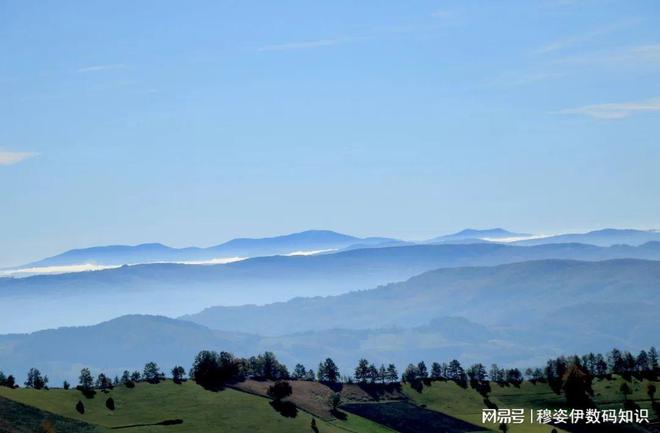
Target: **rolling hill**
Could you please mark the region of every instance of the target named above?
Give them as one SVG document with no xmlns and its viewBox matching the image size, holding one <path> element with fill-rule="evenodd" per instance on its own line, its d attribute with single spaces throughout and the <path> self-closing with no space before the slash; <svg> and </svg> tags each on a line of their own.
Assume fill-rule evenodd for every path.
<svg viewBox="0 0 660 433">
<path fill-rule="evenodd" d="M 228 350 L 245 357 L 269 349 L 291 367 L 298 362 L 314 367 L 324 355 L 333 357 L 342 369 L 351 369 L 362 355 L 378 363 L 394 362 L 401 366 L 413 360 L 441 361 L 457 357 L 466 362 L 500 363 L 518 366 L 533 366 L 561 353 L 610 350 L 612 346 L 634 351 L 657 343 L 657 330 L 660 326 L 660 262 L 624 259 L 600 262 L 546 260 L 485 267 L 448 268 L 431 271 L 402 282 L 336 296 L 304 298 L 261 306 L 214 307 L 178 320 L 151 316 L 125 316 L 93 326 L 62 328 L 26 334 L 0 335 L 0 367 L 21 374 L 28 364 L 49 372 L 52 378 L 73 377 L 82 364 L 114 374 L 141 367 L 147 360 L 158 359 L 165 366 L 189 363 L 195 353 L 201 349 Z"/>
<path fill-rule="evenodd" d="M 563 234 L 539 238 L 516 241 L 515 243 L 519 245 L 535 245 L 559 243 L 580 243 L 601 246 L 626 245 L 636 246 L 651 242 L 656 242 L 660 241 L 660 231 L 652 230 L 618 229 L 606 228 L 608 229 L 597 230 L 584 233 Z"/>
<path fill-rule="evenodd" d="M 656 306 L 660 298 L 660 262 L 628 259 L 591 262 L 563 260 L 541 260 L 486 267 L 466 267 L 439 269 L 421 274 L 406 281 L 377 288 L 328 297 L 302 298 L 263 306 L 213 307 L 196 314 L 182 317 L 212 328 L 230 331 L 238 330 L 276 335 L 295 329 L 301 332 L 338 327 L 353 329 L 396 326 L 419 326 L 437 317 L 456 315 L 481 323 L 494 326 L 529 324 L 530 320 L 539 320 L 576 305 L 590 304 L 613 304 L 624 305 L 632 303 Z M 619 314 L 625 314 L 620 307 Z M 632 318 L 630 323 L 638 322 Z"/>
<path fill-rule="evenodd" d="M 432 269 L 462 266 L 487 266 L 532 260 L 553 259 L 602 260 L 626 257 L 660 260 L 660 242 L 652 242 L 636 247 L 624 246 L 602 247 L 579 244 L 555 244 L 526 247 L 497 244 L 421 245 L 361 249 L 309 256 L 282 256 L 262 257 L 221 265 L 155 264 L 128 266 L 100 271 L 15 278 L 0 278 L 0 301 L 6 306 L 0 328 L 0 333 L 33 331 L 52 327 L 95 323 L 122 315 L 139 313 L 175 316 L 192 313 L 212 305 L 263 304 L 288 300 L 294 297 L 324 296 L 369 288 L 394 281 L 400 281 Z"/>
</svg>

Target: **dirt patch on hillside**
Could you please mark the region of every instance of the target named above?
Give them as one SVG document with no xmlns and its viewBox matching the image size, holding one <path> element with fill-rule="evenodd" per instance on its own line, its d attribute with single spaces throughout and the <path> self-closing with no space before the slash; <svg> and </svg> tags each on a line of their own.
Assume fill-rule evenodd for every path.
<svg viewBox="0 0 660 433">
<path fill-rule="evenodd" d="M 325 384 L 317 382 L 301 381 L 290 381 L 294 393 L 285 400 L 294 403 L 297 407 L 322 419 L 332 419 L 331 407 L 329 403 L 330 397 L 337 392 L 341 395 L 342 401 L 346 403 L 354 402 L 358 403 L 382 401 L 399 401 L 407 398 L 401 389 L 399 384 L 384 385 L 376 384 Z M 242 391 L 266 397 L 268 387 L 274 383 L 270 381 L 247 380 L 231 386 Z"/>
</svg>

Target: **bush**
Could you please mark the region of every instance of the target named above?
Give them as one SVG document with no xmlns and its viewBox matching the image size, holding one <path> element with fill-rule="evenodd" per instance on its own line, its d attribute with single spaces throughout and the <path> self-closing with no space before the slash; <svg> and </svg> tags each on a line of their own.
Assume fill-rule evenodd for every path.
<svg viewBox="0 0 660 433">
<path fill-rule="evenodd" d="M 76 404 L 75 408 L 78 413 L 83 414 L 85 413 L 85 408 L 83 403 L 81 402 L 83 401 L 78 400 L 77 404 Z"/>
<path fill-rule="evenodd" d="M 284 399 L 292 394 L 292 387 L 288 382 L 284 381 L 279 381 L 269 387 L 267 393 L 270 397 L 277 401 Z"/>
<path fill-rule="evenodd" d="M 112 397 L 110 397 L 106 400 L 105 404 L 108 409 L 112 411 L 116 410 L 115 409 L 115 403 Z"/>
</svg>

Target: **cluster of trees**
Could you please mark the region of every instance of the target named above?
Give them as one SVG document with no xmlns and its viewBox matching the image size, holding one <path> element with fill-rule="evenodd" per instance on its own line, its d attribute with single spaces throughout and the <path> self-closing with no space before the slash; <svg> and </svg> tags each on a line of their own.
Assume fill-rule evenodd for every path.
<svg viewBox="0 0 660 433">
<path fill-rule="evenodd" d="M 1 370 L 0 373 L 0 386 L 2 386 L 12 388 L 16 387 L 16 381 L 13 375 L 5 375 Z"/>
<path fill-rule="evenodd" d="M 31 368 L 28 372 L 26 380 L 24 383 L 25 387 L 30 388 L 38 389 L 42 389 L 46 388 L 49 381 L 48 376 L 42 375 L 40 371 L 35 368 Z"/>
<path fill-rule="evenodd" d="M 362 359 L 358 362 L 358 366 L 355 368 L 354 379 L 360 383 L 389 383 L 398 382 L 399 379 L 397 370 L 395 364 L 389 364 L 387 369 L 384 364 L 377 368 L 375 364 L 371 363 L 371 365 L 367 359 Z"/>
<path fill-rule="evenodd" d="M 142 381 L 155 384 L 158 383 L 165 378 L 165 374 L 161 370 L 159 366 L 154 362 L 148 362 L 144 367 L 142 372 L 138 371 L 129 372 L 128 370 L 124 370 L 121 377 L 116 376 L 112 378 L 103 373 L 99 373 L 95 380 L 89 368 L 83 368 L 80 373 L 77 389 L 84 391 L 90 391 L 95 389 L 104 390 L 112 389 L 116 386 L 120 385 L 124 385 L 130 388 L 134 387 L 136 382 Z M 180 366 L 175 366 L 171 371 L 173 382 L 180 383 L 185 380 L 185 369 Z M 69 389 L 69 383 L 64 380 L 63 388 Z"/>
<path fill-rule="evenodd" d="M 562 380 L 572 366 L 577 368 L 585 375 L 590 378 L 605 378 L 614 374 L 619 375 L 629 380 L 633 377 L 640 379 L 646 379 L 656 380 L 660 374 L 660 368 L 657 350 L 652 346 L 649 351 L 643 350 L 636 356 L 626 351 L 622 351 L 615 348 L 606 355 L 590 353 L 582 356 L 560 357 L 548 361 L 544 369 L 526 370 L 530 380 L 547 381 L 557 393 L 560 389 Z"/>
</svg>

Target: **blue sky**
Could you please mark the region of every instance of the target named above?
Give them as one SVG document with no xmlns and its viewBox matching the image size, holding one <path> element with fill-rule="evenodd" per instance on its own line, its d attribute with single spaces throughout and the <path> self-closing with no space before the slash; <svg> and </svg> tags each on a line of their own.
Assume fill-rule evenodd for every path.
<svg viewBox="0 0 660 433">
<path fill-rule="evenodd" d="M 0 266 L 14 265 L 79 246 L 158 241 L 174 246 L 215 244 L 233 237 L 270 235 L 313 228 L 327 228 L 359 235 L 388 235 L 416 240 L 467 227 L 501 226 L 520 231 L 548 233 L 606 227 L 660 228 L 660 25 L 660 3 L 653 1 L 546 0 L 511 2 L 436 1 L 226 2 L 104 1 L 32 2 L 0 0 Z"/>
</svg>

